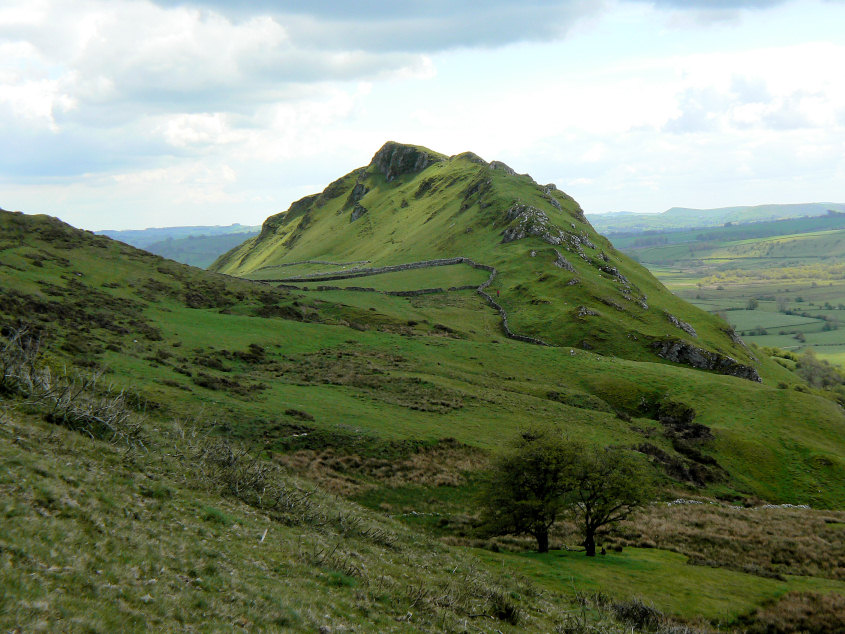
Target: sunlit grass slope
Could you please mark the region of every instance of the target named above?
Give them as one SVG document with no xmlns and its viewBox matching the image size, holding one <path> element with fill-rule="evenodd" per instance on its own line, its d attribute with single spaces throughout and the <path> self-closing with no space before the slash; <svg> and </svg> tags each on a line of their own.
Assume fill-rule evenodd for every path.
<svg viewBox="0 0 845 634">
<path fill-rule="evenodd" d="M 50 218 L 2 215 L 2 310 L 6 323 L 31 322 L 47 329 L 51 353 L 84 366 L 106 365 L 117 384 L 131 387 L 164 411 L 178 415 L 203 410 L 227 432 L 281 450 L 291 447 L 290 436 L 302 427 L 322 430 L 322 435 L 304 436 L 295 447 L 326 441 L 325 433 L 343 443 L 358 437 L 431 442 L 449 436 L 480 448 L 497 448 L 527 423 L 540 420 L 561 424 L 569 433 L 598 442 L 649 443 L 685 465 L 700 458 L 683 456 L 654 419 L 653 408 L 667 400 L 689 403 L 714 436 L 700 447 L 721 465 L 705 485 L 715 492 L 728 490 L 780 501 L 838 505 L 845 500 L 841 409 L 831 400 L 790 389 L 803 383 L 795 374 L 765 358 L 759 360 L 763 384 L 663 363 L 637 361 L 566 348 L 533 346 L 503 337 L 497 315 L 472 291 L 403 297 L 340 290 L 301 293 L 199 271 L 71 228 Z"/>
<path fill-rule="evenodd" d="M 144 449 L 125 450 L 46 421 L 38 404 L 4 394 L 0 406 L 1 509 L 0 568 L 4 590 L 0 620 L 4 627 L 112 630 L 247 627 L 312 631 L 324 625 L 372 630 L 460 631 L 475 614 L 481 629 L 516 630 L 552 631 L 570 607 L 569 586 L 539 589 L 509 578 L 526 564 L 504 555 L 491 561 L 434 541 L 427 523 L 386 518 L 375 509 L 410 499 L 413 509 L 473 511 L 479 469 L 491 454 L 529 424 L 546 421 L 585 441 L 634 447 L 649 455 L 662 489 L 673 494 L 709 495 L 733 502 L 768 500 L 836 508 L 845 506 L 843 416 L 838 406 L 769 358 L 758 359 L 762 383 L 666 363 L 623 358 L 575 348 L 534 346 L 504 337 L 498 314 L 471 290 L 406 297 L 350 290 L 292 290 L 194 269 L 70 227 L 50 217 L 0 213 L 0 314 L 5 334 L 18 325 L 42 333 L 46 357 L 56 373 L 84 376 L 105 367 L 100 385 L 123 391 L 143 423 Z M 311 455 L 335 455 L 339 468 L 337 492 L 352 491 L 371 511 L 328 494 L 282 468 L 272 476 L 313 504 L 276 514 L 261 505 L 262 488 L 252 499 L 218 473 L 228 459 L 206 463 L 209 444 L 221 439 L 251 449 L 247 464 L 294 463 Z M 628 569 L 656 567 L 662 576 L 640 594 L 676 616 L 693 614 L 686 599 L 666 602 L 663 590 L 682 571 L 679 559 L 631 549 L 621 560 Z M 696 569 L 693 582 L 712 589 L 723 578 L 754 590 L 744 612 L 801 583 L 771 584 L 755 575 L 736 576 Z M 669 401 L 689 405 L 706 431 L 693 441 L 680 439 L 654 412 Z M 610 584 L 603 568 L 549 561 L 559 579 L 571 575 L 578 589 L 601 585 L 623 598 L 629 596 L 625 583 Z M 395 475 L 405 467 L 409 474 L 428 459 L 430 480 Z M 707 607 L 730 599 L 730 583 Z M 461 266 L 440 271 L 473 275 L 479 271 Z M 538 262 L 541 244 L 535 256 L 523 252 L 520 262 Z M 824 580 L 812 587 L 827 591 L 839 587 Z"/>
<path fill-rule="evenodd" d="M 509 315 L 512 329 L 557 345 L 573 346 L 630 359 L 659 360 L 654 347 L 662 339 L 676 340 L 753 365 L 751 354 L 732 339 L 725 322 L 674 297 L 646 270 L 621 253 L 591 227 L 575 200 L 551 185 L 541 185 L 498 162 L 487 163 L 470 152 L 449 158 L 422 147 L 387 143 L 369 164 L 331 183 L 324 191 L 296 202 L 286 212 L 267 218 L 259 235 L 220 257 L 211 269 L 227 274 L 254 279 L 286 279 L 305 266 L 314 271 L 336 271 L 339 264 L 365 262 L 357 266 L 382 266 L 462 256 L 497 269 L 498 274 L 490 288 Z M 675 325 L 669 315 L 694 327 L 695 336 Z M 353 283 L 368 286 L 365 277 Z M 328 262 L 321 268 L 312 262 Z"/>
</svg>

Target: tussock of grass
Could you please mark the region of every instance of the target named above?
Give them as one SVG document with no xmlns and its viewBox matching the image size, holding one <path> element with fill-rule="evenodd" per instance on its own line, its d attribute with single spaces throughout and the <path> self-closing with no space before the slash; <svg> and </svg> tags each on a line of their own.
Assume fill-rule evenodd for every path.
<svg viewBox="0 0 845 634">
<path fill-rule="evenodd" d="M 361 455 L 351 450 L 344 451 L 330 447 L 320 450 L 300 450 L 275 456 L 281 463 L 320 485 L 327 490 L 347 495 L 355 495 L 370 489 L 385 487 L 396 488 L 411 485 L 421 487 L 459 487 L 466 484 L 465 473 L 478 471 L 487 465 L 488 459 L 484 453 L 450 439 L 445 439 L 431 445 L 410 448 L 394 456 Z"/>
<path fill-rule="evenodd" d="M 143 447 L 141 422 L 129 406 L 127 394 L 102 385 L 102 370 L 56 374 L 44 361 L 41 335 L 32 334 L 26 327 L 12 328 L 7 327 L 5 340 L 0 343 L 0 395 L 24 397 L 28 408 L 40 411 L 45 420 L 98 439 L 118 442 L 130 448 Z"/>
</svg>

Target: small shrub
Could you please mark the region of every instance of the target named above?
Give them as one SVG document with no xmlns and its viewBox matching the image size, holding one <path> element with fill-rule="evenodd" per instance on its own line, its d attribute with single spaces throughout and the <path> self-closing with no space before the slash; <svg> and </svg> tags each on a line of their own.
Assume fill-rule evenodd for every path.
<svg viewBox="0 0 845 634">
<path fill-rule="evenodd" d="M 141 495 L 148 498 L 160 500 L 167 500 L 173 498 L 173 491 L 165 485 L 155 483 L 148 486 L 142 485 L 140 488 Z"/>
<path fill-rule="evenodd" d="M 517 625 L 520 620 L 522 611 L 514 601 L 512 597 L 501 592 L 493 592 L 490 597 L 490 602 L 492 615 L 498 619 L 513 625 Z"/>
<path fill-rule="evenodd" d="M 621 602 L 613 603 L 611 607 L 613 612 L 618 619 L 638 629 L 656 629 L 660 624 L 663 616 L 661 612 L 652 606 L 646 605 L 641 599 L 635 598 L 630 600 Z"/>
<path fill-rule="evenodd" d="M 338 587 L 352 587 L 358 584 L 355 578 L 339 571 L 330 571 L 328 574 L 328 585 Z"/>
</svg>

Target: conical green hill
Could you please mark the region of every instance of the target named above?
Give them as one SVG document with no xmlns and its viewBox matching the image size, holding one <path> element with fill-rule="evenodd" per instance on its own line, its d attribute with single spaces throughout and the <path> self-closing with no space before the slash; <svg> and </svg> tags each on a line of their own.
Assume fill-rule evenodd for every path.
<svg viewBox="0 0 845 634">
<path fill-rule="evenodd" d="M 576 201 L 553 185 L 542 185 L 498 161 L 488 162 L 469 152 L 449 157 L 419 146 L 387 142 L 368 164 L 331 183 L 323 192 L 303 198 L 265 221 L 260 234 L 220 257 L 210 268 L 229 275 L 291 283 L 333 278 L 350 267 L 372 268 L 459 257 L 497 270 L 487 293 L 505 311 L 511 331 L 552 345 L 576 347 L 631 359 L 684 363 L 699 368 L 758 380 L 753 357 L 723 321 L 674 297 L 648 271 L 618 251 L 590 225 Z M 309 263 L 307 278 L 298 264 Z"/>
</svg>

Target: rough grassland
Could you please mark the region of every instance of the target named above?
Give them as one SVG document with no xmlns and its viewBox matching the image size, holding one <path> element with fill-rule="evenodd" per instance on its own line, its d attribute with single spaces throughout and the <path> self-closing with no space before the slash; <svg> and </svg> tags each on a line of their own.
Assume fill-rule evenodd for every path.
<svg viewBox="0 0 845 634">
<path fill-rule="evenodd" d="M 623 600 L 634 577 L 604 574 L 602 564 L 538 562 L 555 569 L 556 587 L 511 578 L 530 558 L 513 554 L 474 554 L 448 544 L 471 536 L 474 495 L 488 456 L 527 425 L 538 420 L 558 424 L 563 432 L 600 444 L 619 443 L 646 452 L 667 495 L 707 495 L 734 502 L 786 502 L 841 509 L 845 505 L 842 410 L 822 392 L 809 389 L 799 377 L 766 357 L 758 360 L 762 384 L 667 363 L 632 345 L 627 356 L 611 354 L 619 340 L 609 333 L 604 354 L 579 348 L 530 346 L 504 337 L 497 313 L 472 291 L 403 298 L 374 293 L 283 289 L 193 269 L 69 227 L 53 219 L 2 213 L 0 220 L 0 314 L 3 324 L 43 332 L 45 363 L 77 377 L 105 367 L 102 384 L 124 393 L 142 424 L 146 449 L 127 450 L 46 421 L 43 405 L 3 393 L 0 428 L 2 523 L 0 562 L 4 591 L 0 620 L 8 628 L 139 629 L 146 623 L 162 629 L 247 627 L 314 631 L 322 625 L 380 631 L 551 630 L 569 619 L 571 577 L 577 588 L 599 586 Z M 751 599 L 735 615 L 748 617 L 765 602 L 791 590 L 842 590 L 831 578 L 779 581 L 737 570 L 695 568 L 666 553 L 625 549 L 624 568 L 663 570 L 639 593 L 671 616 L 708 618 L 736 587 L 748 587 Z M 501 300 L 516 316 L 524 305 L 513 298 L 539 293 L 527 283 L 554 265 L 548 245 L 516 241 L 489 252 L 502 276 Z M 275 484 L 261 489 L 233 485 L 227 458 L 209 462 L 209 444 L 221 441 L 250 449 L 248 465 L 271 465 Z M 710 432 L 683 443 L 655 412 L 666 402 L 687 403 Z M 697 613 L 689 598 L 667 599 L 664 589 L 688 570 L 709 598 Z M 325 492 L 300 475 L 312 461 L 318 455 L 323 468 L 308 477 L 362 502 L 369 510 Z M 530 302 L 515 324 L 522 328 L 552 317 Z M 269 508 L 264 490 L 287 490 L 285 509 Z M 721 321 L 710 316 L 694 325 L 718 339 Z M 698 313 L 672 298 L 674 315 L 694 321 Z M 666 328 L 663 305 L 650 298 L 653 322 Z M 598 611 L 590 618 L 611 628 L 621 626 Z M 615 288 L 596 272 L 592 290 Z M 430 257 L 408 245 L 408 261 Z M 655 285 L 638 269 L 630 278 Z M 440 458 L 453 467 L 437 471 Z"/>
<path fill-rule="evenodd" d="M 216 480 L 205 475 L 197 454 L 202 441 L 176 426 L 154 432 L 149 452 L 131 453 L 7 410 L 0 425 L 0 500 L 3 529 L 0 539 L 0 626 L 9 630 L 117 631 L 241 629 L 271 631 L 316 631 L 319 627 L 367 631 L 464 631 L 470 622 L 486 632 L 508 626 L 509 619 L 526 631 L 550 631 L 564 616 L 567 603 L 485 565 L 470 553 L 445 547 L 397 523 L 315 490 L 310 484 L 283 474 L 279 477 L 301 500 L 291 515 L 279 515 L 243 503 Z"/>
</svg>

